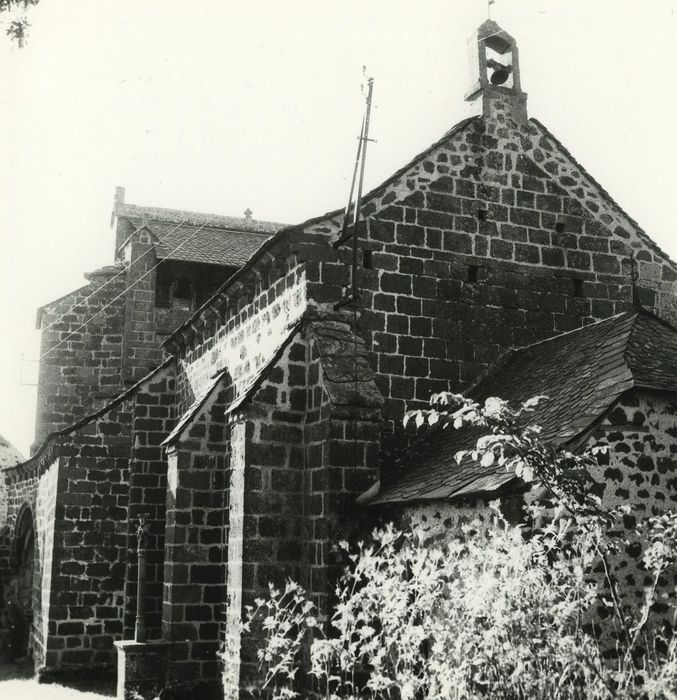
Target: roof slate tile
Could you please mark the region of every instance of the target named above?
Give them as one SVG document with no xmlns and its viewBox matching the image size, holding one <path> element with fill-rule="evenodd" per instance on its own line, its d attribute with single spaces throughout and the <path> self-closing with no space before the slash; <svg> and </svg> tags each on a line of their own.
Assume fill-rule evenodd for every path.
<svg viewBox="0 0 677 700">
<path fill-rule="evenodd" d="M 624 393 L 634 387 L 677 391 L 677 330 L 647 311 L 640 310 L 619 315 L 523 348 L 508 351 L 498 361 L 468 392 L 469 397 L 481 403 L 493 395 L 517 404 L 537 395 L 545 395 L 550 398 L 538 406 L 533 421 L 541 426 L 544 440 L 564 446 L 583 433 Z M 471 448 L 481 434 L 478 429 L 455 430 L 451 427 L 428 430 L 399 460 L 400 465 L 384 483 L 380 494 L 370 502 L 377 503 L 454 498 L 493 491 L 516 479 L 513 475 L 496 468 L 483 468 L 476 462 L 468 461 L 459 466 L 453 459 L 457 451 Z"/>
<path fill-rule="evenodd" d="M 254 254 L 267 239 L 286 224 L 236 217 L 201 214 L 186 211 L 140 206 L 129 204 L 119 204 L 115 212 L 118 217 L 127 220 L 136 227 L 145 225 L 156 238 L 156 252 L 158 259 L 163 259 L 241 267 Z"/>
</svg>

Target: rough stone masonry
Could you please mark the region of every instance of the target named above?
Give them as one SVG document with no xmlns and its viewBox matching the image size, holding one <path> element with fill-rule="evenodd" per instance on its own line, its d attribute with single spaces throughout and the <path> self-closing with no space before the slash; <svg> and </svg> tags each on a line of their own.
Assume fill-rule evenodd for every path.
<svg viewBox="0 0 677 700">
<path fill-rule="evenodd" d="M 98 398 L 93 388 L 105 373 L 62 372 L 63 396 L 92 396 L 79 413 L 67 413 L 28 461 L 4 472 L 12 495 L 7 522 L 13 533 L 29 508 L 36 533 L 32 651 L 39 674 L 52 675 L 74 669 L 113 666 L 119 646 L 120 694 L 149 693 L 166 684 L 201 683 L 201 694 L 235 699 L 256 667 L 255 639 L 240 629 L 244 606 L 289 575 L 308 589 L 325 615 L 329 612 L 336 570 L 331 543 L 360 534 L 387 511 L 355 500 L 366 492 L 385 494 L 399 474 L 391 454 L 408 442 L 400 423 L 406 409 L 424 405 L 433 391 L 467 389 L 508 350 L 587 329 L 610 317 L 642 308 L 672 339 L 677 267 L 539 121 L 528 119 L 515 40 L 490 21 L 473 36 L 473 78 L 468 98 L 477 111 L 364 197 L 358 236 L 360 297 L 355 309 L 336 310 L 351 280 L 351 246 L 335 244 L 343 228 L 342 210 L 262 235 L 225 280 L 200 297 L 177 283 L 173 287 L 182 316 L 172 333 L 154 333 L 156 367 L 129 370 L 129 385 L 115 387 L 115 396 Z M 136 518 L 144 515 L 150 528 L 147 598 L 149 641 L 138 645 L 130 641 L 136 603 Z M 659 477 L 661 500 L 650 478 L 632 491 L 613 470 L 603 474 L 615 496 L 672 507 L 674 483 Z M 676 429 L 672 410 L 656 402 L 651 431 L 657 443 Z M 130 240 L 159 250 L 158 225 L 133 219 Z M 465 509 L 466 502 L 429 497 L 426 501 L 390 503 L 395 513 L 414 508 Z M 507 80 L 497 86 L 485 56 L 489 42 L 510 64 Z M 129 310 L 127 293 L 116 334 L 146 344 L 133 325 L 142 318 Z M 677 368 L 668 364 L 657 388 L 668 406 L 674 406 Z M 157 322 L 160 277 L 144 288 L 146 322 Z M 674 470 L 674 453 L 656 450 L 655 470 Z M 132 271 L 138 256 L 130 246 L 117 264 Z M 223 226 L 209 244 L 241 241 Z M 77 343 L 101 343 L 105 333 L 90 328 Z M 57 408 L 61 393 L 57 381 L 44 409 Z M 639 463 L 639 446 L 618 438 L 631 455 Z M 118 357 L 141 359 L 144 353 L 123 350 Z M 649 398 L 624 396 L 624 407 Z M 491 495 L 521 498 L 520 489 Z"/>
</svg>

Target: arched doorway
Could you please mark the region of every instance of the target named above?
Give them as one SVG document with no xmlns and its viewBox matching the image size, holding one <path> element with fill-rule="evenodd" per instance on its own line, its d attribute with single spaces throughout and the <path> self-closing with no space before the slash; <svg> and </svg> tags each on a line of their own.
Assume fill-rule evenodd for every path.
<svg viewBox="0 0 677 700">
<path fill-rule="evenodd" d="M 16 660 L 29 655 L 30 632 L 33 618 L 33 590 L 35 542 L 35 531 L 33 514 L 31 509 L 27 504 L 21 508 L 16 522 L 13 546 L 13 561 L 15 574 L 13 594 L 7 602 L 7 620 L 9 628 L 9 654 L 12 659 Z"/>
</svg>

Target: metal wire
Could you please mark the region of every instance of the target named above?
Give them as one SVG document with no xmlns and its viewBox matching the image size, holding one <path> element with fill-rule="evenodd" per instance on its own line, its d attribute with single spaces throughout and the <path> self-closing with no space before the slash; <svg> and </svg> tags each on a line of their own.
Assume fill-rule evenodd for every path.
<svg viewBox="0 0 677 700">
<path fill-rule="evenodd" d="M 140 277 L 134 281 L 119 294 L 97 311 L 64 338 L 55 345 L 50 348 L 37 359 L 40 361 L 67 341 L 74 335 L 80 331 L 98 315 L 104 311 L 128 292 L 136 285 L 158 268 L 162 261 L 161 259 L 156 264 Z M 202 230 L 208 226 L 207 222 L 198 228 L 171 251 L 170 255 L 178 250 Z"/>
<path fill-rule="evenodd" d="M 84 304 L 97 294 L 115 281 L 119 277 L 127 272 L 127 267 L 125 266 L 114 276 L 108 280 L 102 285 L 96 289 L 84 299 L 75 304 L 53 321 L 43 328 L 39 329 L 43 332 L 47 331 L 56 324 L 60 322 L 63 318 L 80 306 Z M 157 240 L 160 243 L 186 223 L 189 220 L 186 218 L 163 236 Z M 135 259 L 131 264 L 133 264 L 137 262 L 152 250 L 149 248 Z"/>
</svg>

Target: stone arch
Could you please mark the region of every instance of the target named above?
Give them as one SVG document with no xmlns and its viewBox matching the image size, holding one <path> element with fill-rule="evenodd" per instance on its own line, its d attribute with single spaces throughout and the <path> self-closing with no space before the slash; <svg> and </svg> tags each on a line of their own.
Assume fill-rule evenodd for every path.
<svg viewBox="0 0 677 700">
<path fill-rule="evenodd" d="M 35 565 L 35 522 L 33 510 L 29 504 L 25 503 L 20 508 L 16 519 L 12 544 L 12 568 L 14 572 L 13 590 L 7 604 L 6 612 L 10 630 L 11 646 L 10 655 L 14 658 L 20 658 L 29 655 L 30 630 L 32 625 Z"/>
</svg>

